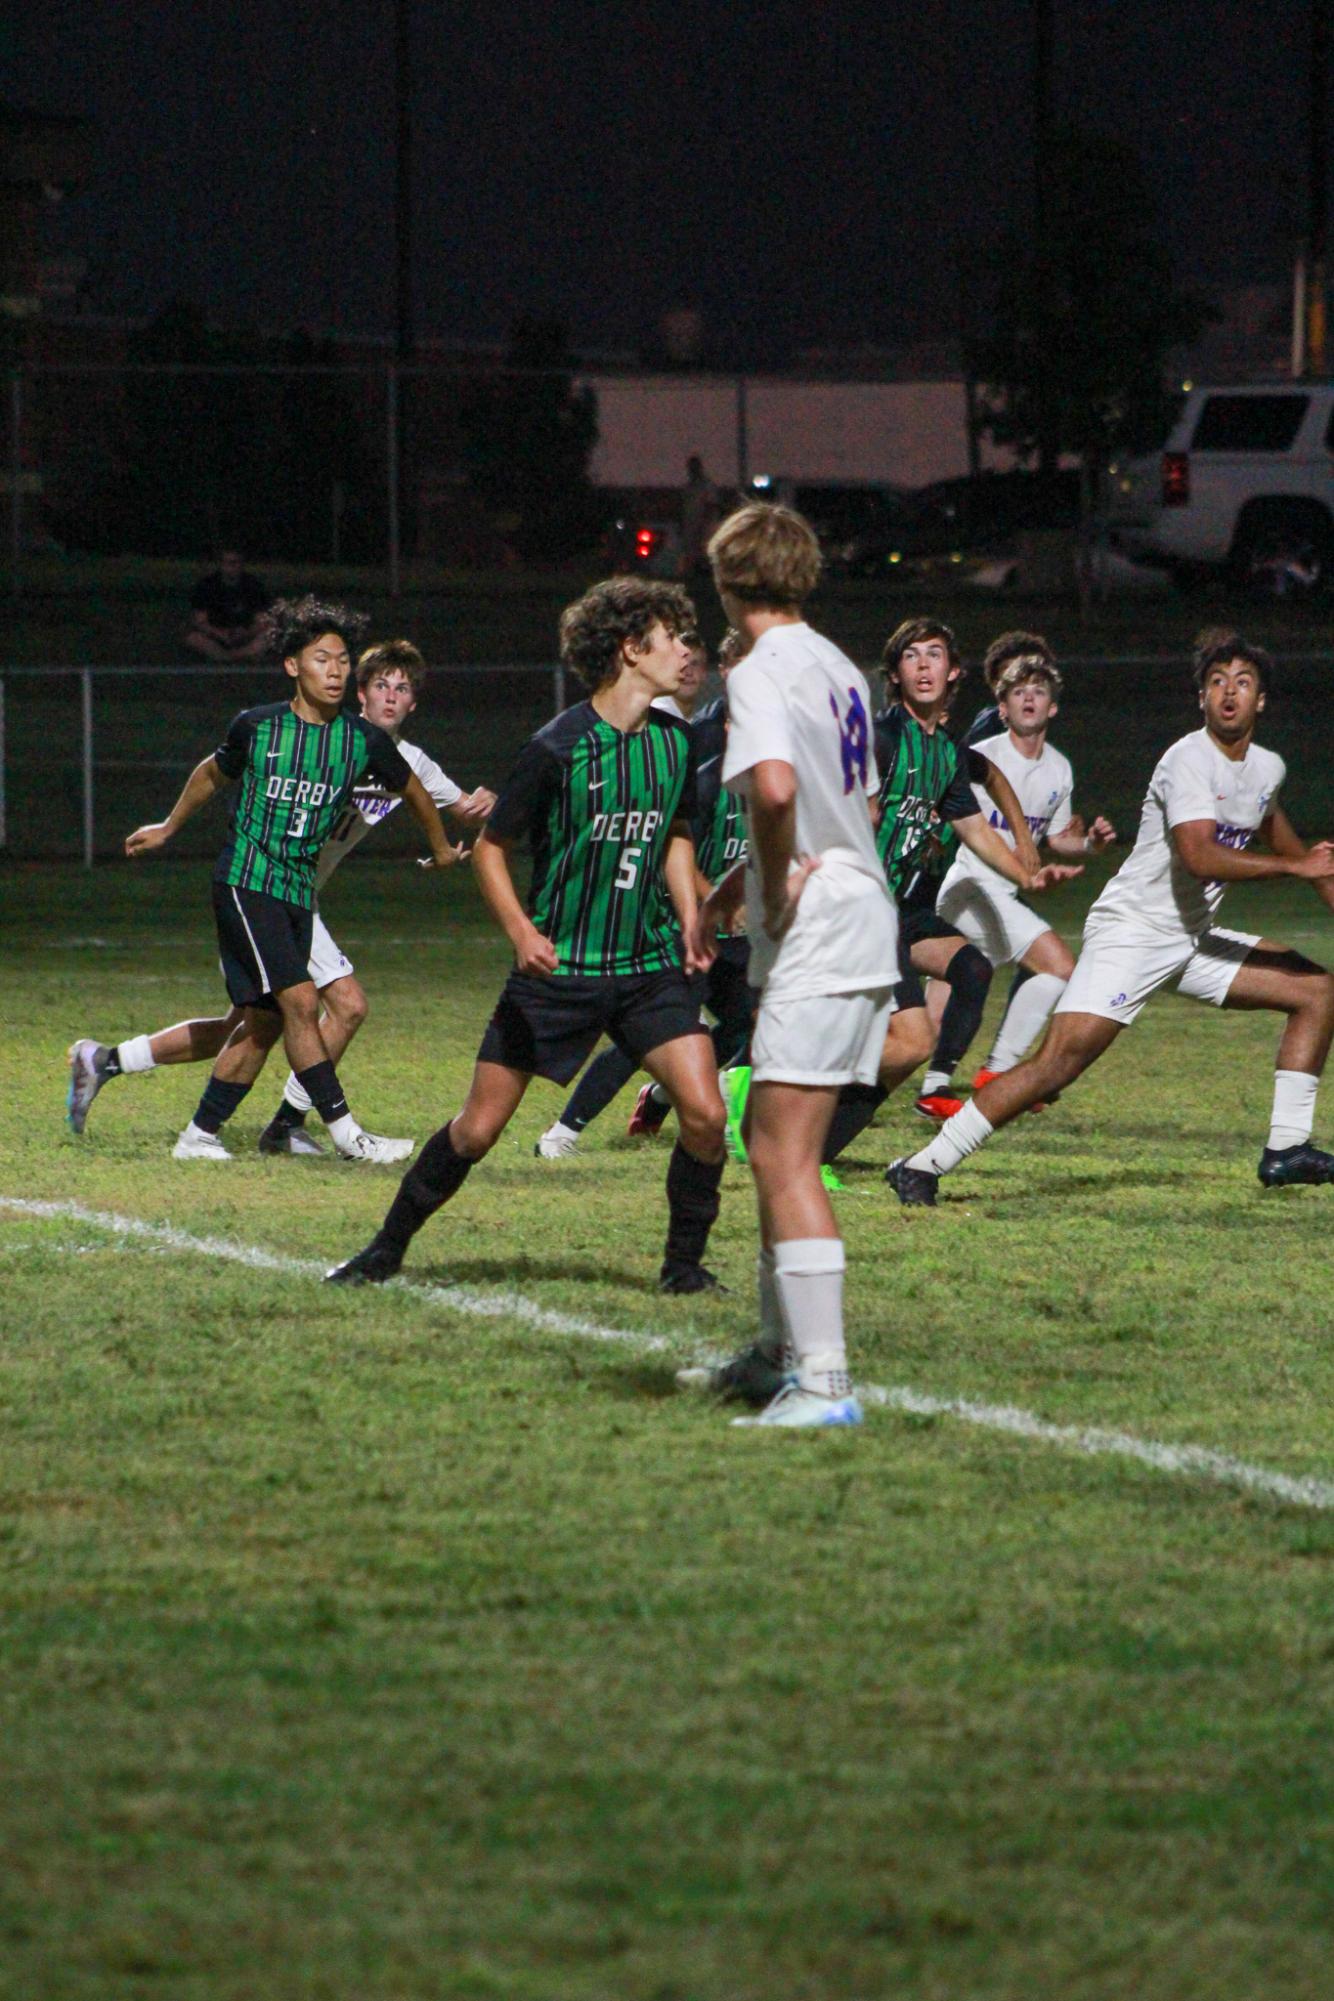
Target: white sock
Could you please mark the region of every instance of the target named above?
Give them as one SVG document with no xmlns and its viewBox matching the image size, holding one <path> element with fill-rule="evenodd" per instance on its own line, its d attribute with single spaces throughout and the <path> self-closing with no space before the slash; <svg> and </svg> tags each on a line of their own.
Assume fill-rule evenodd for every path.
<svg viewBox="0 0 1334 2001">
<path fill-rule="evenodd" d="M 1066 984 L 1064 980 L 1053 974 L 1037 974 L 1022 984 L 1007 1006 L 985 1067 L 996 1072 L 1008 1070 L 1020 1062 L 1047 1021 Z"/>
<path fill-rule="evenodd" d="M 139 1035 L 116 1045 L 118 1059 L 122 1073 L 148 1072 L 157 1066 L 151 1048 L 151 1038 L 146 1035 Z"/>
<path fill-rule="evenodd" d="M 757 1258 L 757 1273 L 760 1328 L 759 1345 L 766 1356 L 777 1366 L 793 1367 L 793 1360 L 776 1280 L 774 1251 L 761 1248 Z"/>
<path fill-rule="evenodd" d="M 929 1069 L 924 1077 L 921 1096 L 932 1096 L 947 1091 L 952 1079 L 952 1071 Z"/>
<path fill-rule="evenodd" d="M 327 1124 L 327 1128 L 334 1143 L 340 1150 L 349 1150 L 363 1130 L 350 1112 L 342 1115 Z"/>
<path fill-rule="evenodd" d="M 1275 1073 L 1272 1118 L 1267 1144 L 1270 1149 L 1283 1149 L 1302 1144 L 1310 1139 L 1313 1129 L 1315 1105 L 1319 1081 L 1317 1076 L 1302 1072 L 1278 1069 Z"/>
<path fill-rule="evenodd" d="M 830 1397 L 846 1396 L 851 1390 L 844 1340 L 842 1302 L 845 1255 L 841 1238 L 820 1238 L 782 1241 L 773 1247 L 776 1284 L 801 1386 Z"/>
<path fill-rule="evenodd" d="M 653 1103 L 659 1107 L 665 1107 L 670 1105 L 670 1096 L 660 1083 L 654 1082 L 650 1088 L 650 1096 Z"/>
<path fill-rule="evenodd" d="M 301 1085 L 294 1072 L 290 1071 L 282 1094 L 284 1099 L 293 1109 L 306 1113 L 310 1112 L 313 1102 L 305 1088 Z"/>
<path fill-rule="evenodd" d="M 977 1107 L 976 1101 L 969 1099 L 961 1110 L 948 1120 L 930 1143 L 906 1162 L 907 1166 L 915 1170 L 926 1171 L 939 1175 L 947 1173 L 978 1149 L 995 1129 Z"/>
</svg>

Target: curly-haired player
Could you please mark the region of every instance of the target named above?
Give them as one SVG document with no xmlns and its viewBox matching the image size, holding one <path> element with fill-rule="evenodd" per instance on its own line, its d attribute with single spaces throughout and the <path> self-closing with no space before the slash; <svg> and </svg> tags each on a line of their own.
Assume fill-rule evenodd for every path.
<svg viewBox="0 0 1334 2001">
<path fill-rule="evenodd" d="M 518 758 L 474 853 L 474 871 L 491 912 L 513 946 L 515 963 L 482 1041 L 464 1108 L 427 1142 L 371 1243 L 327 1275 L 334 1283 L 381 1283 L 399 1270 L 411 1239 L 500 1138 L 535 1075 L 568 1085 L 604 1032 L 669 1092 L 681 1132 L 667 1170 L 669 1225 L 659 1284 L 667 1292 L 695 1292 L 718 1283 L 701 1261 L 719 1204 L 725 1118 L 709 1041 L 685 974 L 709 962 L 690 945 L 696 918 L 696 865 L 690 830 L 695 788 L 695 753 L 689 727 L 652 703 L 679 686 L 695 612 L 680 587 L 634 576 L 600 583 L 566 609 L 561 621 L 561 656 L 590 694 L 538 732 Z M 526 910 L 516 892 L 509 853 L 523 836 L 534 861 Z"/>
</svg>

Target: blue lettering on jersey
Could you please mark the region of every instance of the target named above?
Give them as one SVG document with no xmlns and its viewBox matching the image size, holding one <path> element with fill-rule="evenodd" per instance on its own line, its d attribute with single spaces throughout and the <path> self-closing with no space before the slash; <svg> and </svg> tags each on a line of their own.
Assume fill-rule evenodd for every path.
<svg viewBox="0 0 1334 2001">
<path fill-rule="evenodd" d="M 1215 838 L 1218 843 L 1239 850 L 1247 848 L 1254 829 L 1223 823 L 1216 823 Z"/>
<path fill-rule="evenodd" d="M 830 705 L 840 732 L 840 746 L 845 795 L 850 793 L 857 782 L 865 789 L 868 767 L 869 739 L 869 724 L 866 709 L 857 690 L 849 687 L 849 707 L 846 719 L 841 716 L 835 694 L 829 693 Z"/>
</svg>

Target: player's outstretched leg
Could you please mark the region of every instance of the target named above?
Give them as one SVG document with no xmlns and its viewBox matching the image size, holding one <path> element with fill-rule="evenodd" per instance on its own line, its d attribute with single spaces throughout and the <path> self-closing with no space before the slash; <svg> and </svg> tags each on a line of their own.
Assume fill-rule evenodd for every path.
<svg viewBox="0 0 1334 2001">
<path fill-rule="evenodd" d="M 1056 1014 L 1041 1048 L 1032 1058 L 995 1078 L 944 1124 L 935 1138 L 915 1155 L 892 1161 L 885 1176 L 904 1206 L 935 1206 L 938 1180 L 976 1152 L 997 1129 L 1069 1084 L 1108 1048 L 1122 1025 L 1105 1017 L 1072 1013 Z"/>
<path fill-rule="evenodd" d="M 476 1162 L 491 1150 L 517 1109 L 531 1079 L 529 1075 L 488 1061 L 477 1063 L 469 1096 L 461 1112 L 432 1136 L 406 1174 L 379 1230 L 363 1249 L 325 1274 L 328 1282 L 349 1285 L 383 1283 L 399 1271 L 410 1242 L 432 1215 L 456 1194 Z"/>
<path fill-rule="evenodd" d="M 710 1231 L 719 1211 L 721 1182 L 726 1158 L 724 1139 L 726 1121 L 709 1037 L 703 1032 L 680 1036 L 648 1052 L 643 1065 L 666 1090 L 677 1115 L 680 1135 L 671 1155 L 666 1178 L 669 1224 L 659 1282 L 663 1292 L 690 1293 L 717 1288 L 719 1280 L 702 1262 Z"/>
<path fill-rule="evenodd" d="M 1334 976 L 1299 953 L 1262 938 L 1254 943 L 1229 985 L 1222 1005 L 1232 1010 L 1276 1009 L 1287 1016 L 1277 1054 L 1270 1130 L 1256 1171 L 1264 1187 L 1334 1183 L 1334 1155 L 1311 1144 L 1319 1081 L 1334 1037 Z M 1192 992 L 1190 968 L 1181 990 Z"/>
<path fill-rule="evenodd" d="M 88 1037 L 77 1040 L 69 1049 L 69 1081 L 67 1095 L 67 1118 L 73 1132 L 82 1134 L 91 1104 L 102 1088 L 116 1077 L 147 1072 L 164 1065 L 215 1059 L 242 1018 L 240 1008 L 223 1017 L 186 1020 L 149 1035 L 139 1035 L 112 1045 L 103 1045 Z"/>
</svg>

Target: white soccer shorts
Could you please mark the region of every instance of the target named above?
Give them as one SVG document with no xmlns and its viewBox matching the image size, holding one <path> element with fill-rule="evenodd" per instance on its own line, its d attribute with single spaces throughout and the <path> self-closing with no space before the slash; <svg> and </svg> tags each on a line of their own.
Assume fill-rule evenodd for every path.
<svg viewBox="0 0 1334 2001">
<path fill-rule="evenodd" d="M 836 1088 L 852 1083 L 874 1084 L 878 1076 L 889 1020 L 894 1008 L 894 988 L 886 986 L 875 989 L 772 1001 L 762 994 L 752 1041 L 752 1084 L 770 1082 Z"/>
<path fill-rule="evenodd" d="M 952 881 L 947 877 L 936 902 L 937 915 L 953 926 L 985 955 L 994 968 L 1020 960 L 1037 939 L 1053 928 L 1048 921 L 1014 895 L 995 891 L 971 876 L 961 874 Z"/>
<path fill-rule="evenodd" d="M 1180 938 L 1160 937 L 1117 920 L 1091 920 L 1085 929 L 1083 946 L 1074 971 L 1055 1007 L 1055 1013 L 1084 1012 L 1130 1026 L 1154 992 L 1175 979 L 1178 993 L 1222 1007 L 1240 966 L 1260 941 L 1257 936 L 1211 927 L 1195 945 Z"/>
<path fill-rule="evenodd" d="M 317 909 L 314 913 L 311 950 L 308 964 L 309 974 L 317 989 L 321 989 L 335 981 L 353 974 L 353 965 L 334 940 Z"/>
</svg>

